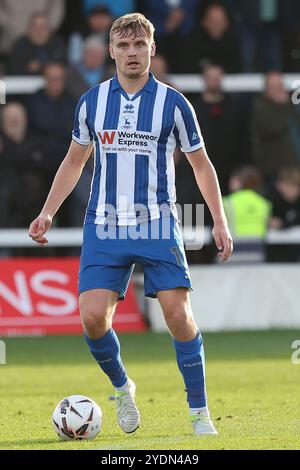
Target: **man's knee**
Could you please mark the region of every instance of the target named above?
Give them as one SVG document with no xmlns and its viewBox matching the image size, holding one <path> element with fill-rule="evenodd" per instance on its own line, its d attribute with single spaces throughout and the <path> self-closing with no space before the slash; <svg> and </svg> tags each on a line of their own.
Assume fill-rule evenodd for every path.
<svg viewBox="0 0 300 470">
<path fill-rule="evenodd" d="M 106 303 L 97 302 L 97 299 L 89 298 L 80 298 L 79 301 L 80 313 L 84 329 L 87 335 L 92 338 L 96 339 L 102 336 L 111 328 L 112 324 L 112 319 L 114 312 L 115 308 L 112 306 L 104 304 Z"/>
<path fill-rule="evenodd" d="M 164 315 L 167 322 L 170 322 L 175 325 L 187 325 L 192 320 L 193 316 L 189 306 L 188 306 L 184 304 L 178 304 L 172 303 L 165 307 L 164 311 Z"/>
</svg>

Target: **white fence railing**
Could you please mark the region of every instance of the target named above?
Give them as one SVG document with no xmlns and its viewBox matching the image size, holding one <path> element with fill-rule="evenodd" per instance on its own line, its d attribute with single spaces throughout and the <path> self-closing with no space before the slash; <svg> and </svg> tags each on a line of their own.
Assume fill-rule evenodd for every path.
<svg viewBox="0 0 300 470">
<path fill-rule="evenodd" d="M 263 90 L 264 86 L 264 74 L 229 74 L 224 77 L 223 85 L 225 91 L 232 92 L 258 92 Z M 44 83 L 43 77 L 39 76 L 7 76 L 1 79 L 5 84 L 7 95 L 12 94 L 31 94 L 43 87 Z M 172 84 L 181 91 L 185 93 L 199 92 L 203 90 L 203 78 L 199 75 L 189 74 L 183 75 L 177 74 L 171 75 L 169 77 Z M 296 89 L 300 86 L 300 74 L 285 74 L 284 78 L 285 83 L 289 91 Z"/>
<path fill-rule="evenodd" d="M 82 228 L 52 228 L 47 234 L 47 238 L 50 243 L 46 246 L 55 247 L 68 247 L 81 246 L 82 242 Z M 37 245 L 29 238 L 27 229 L 0 229 L 0 247 L 33 247 Z M 280 244 L 284 245 L 295 244 L 300 244 L 300 227 L 297 226 L 286 230 L 269 230 L 264 241 L 268 244 Z M 207 245 L 211 243 L 212 239 L 210 228 L 206 227 L 202 230 L 196 229 L 192 227 L 186 226 L 183 229 L 183 238 L 185 242 L 192 247 L 195 245 Z M 251 238 L 235 239 L 235 243 L 245 243 L 258 242 L 259 240 Z"/>
</svg>

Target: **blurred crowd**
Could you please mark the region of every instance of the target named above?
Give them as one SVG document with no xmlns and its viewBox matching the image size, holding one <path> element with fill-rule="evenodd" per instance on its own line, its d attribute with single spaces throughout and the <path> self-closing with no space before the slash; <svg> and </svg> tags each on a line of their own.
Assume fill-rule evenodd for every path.
<svg viewBox="0 0 300 470">
<path fill-rule="evenodd" d="M 44 75 L 44 88 L 30 95 L 9 95 L 6 106 L 1 106 L 0 137 L 0 228 L 25 227 L 39 212 L 50 187 L 53 177 L 69 146 L 75 108 L 78 98 L 89 88 L 114 75 L 114 65 L 109 56 L 107 47 L 110 27 L 115 18 L 129 12 L 138 11 L 144 13 L 154 24 L 156 31 L 157 54 L 152 63 L 152 71 L 158 79 L 172 85 L 169 73 L 198 74 L 204 78 L 204 91 L 186 95 L 195 107 L 209 155 L 217 171 L 231 228 L 235 236 L 252 236 L 263 237 L 269 226 L 280 229 L 300 224 L 300 108 L 292 101 L 283 79 L 283 73 L 300 73 L 300 1 L 294 0 L 58 0 L 0 0 L 0 76 Z M 90 159 L 76 188 L 59 213 L 55 222 L 57 226 L 81 226 L 93 170 L 93 161 Z M 191 168 L 182 154 L 176 152 L 178 203 L 201 203 L 201 197 L 195 183 Z M 223 80 L 227 73 L 257 73 L 265 73 L 265 84 L 263 93 L 226 93 L 223 88 Z"/>
<path fill-rule="evenodd" d="M 278 70 L 285 72 L 300 72 L 300 4 L 298 0 L 222 0 L 218 1 L 206 0 L 23 0 L 0 0 L 0 48 L 2 72 L 21 75 L 41 73 L 44 65 L 50 61 L 58 61 L 75 67 L 77 72 L 92 82 L 92 69 L 96 79 L 96 65 L 91 69 L 85 62 L 86 40 L 95 35 L 103 44 L 107 44 L 109 30 L 113 20 L 119 16 L 132 11 L 141 11 L 154 23 L 159 53 L 166 57 L 171 73 L 199 73 L 207 63 L 213 63 L 222 67 L 226 73 L 248 72 Z"/>
</svg>

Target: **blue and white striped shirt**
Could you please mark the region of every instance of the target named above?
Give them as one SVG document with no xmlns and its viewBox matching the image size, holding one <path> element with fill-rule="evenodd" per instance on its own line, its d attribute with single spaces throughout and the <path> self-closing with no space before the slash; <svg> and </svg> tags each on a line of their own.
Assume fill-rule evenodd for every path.
<svg viewBox="0 0 300 470">
<path fill-rule="evenodd" d="M 106 222 L 110 212 L 108 208 L 114 207 L 117 225 L 132 225 L 143 216 L 149 219 L 160 218 L 160 205 L 175 206 L 176 199 L 175 180 L 175 171 L 173 155 L 177 143 L 183 152 L 192 152 L 204 146 L 198 122 L 191 104 L 181 93 L 158 81 L 151 75 L 143 89 L 130 98 L 121 87 L 116 76 L 115 77 L 92 88 L 80 98 L 76 111 L 73 138 L 78 144 L 87 145 L 94 141 L 95 165 L 85 222 L 90 223 L 102 224 Z"/>
</svg>

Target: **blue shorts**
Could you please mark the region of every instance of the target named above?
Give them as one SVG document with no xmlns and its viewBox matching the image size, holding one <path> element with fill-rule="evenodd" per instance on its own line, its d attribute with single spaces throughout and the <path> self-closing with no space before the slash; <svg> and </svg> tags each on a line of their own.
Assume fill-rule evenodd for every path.
<svg viewBox="0 0 300 470">
<path fill-rule="evenodd" d="M 119 293 L 119 300 L 124 300 L 135 262 L 144 266 L 144 288 L 145 296 L 155 298 L 157 291 L 162 291 L 180 287 L 191 289 L 191 281 L 179 224 L 172 215 L 168 220 L 167 227 L 162 221 L 166 219 L 164 217 L 140 224 L 140 237 L 137 233 L 137 226 L 118 226 L 109 228 L 111 234 L 108 238 L 105 234 L 105 226 L 88 223 L 84 225 L 83 242 L 81 253 L 78 290 L 79 294 L 85 291 L 101 288 L 115 291 Z"/>
</svg>

